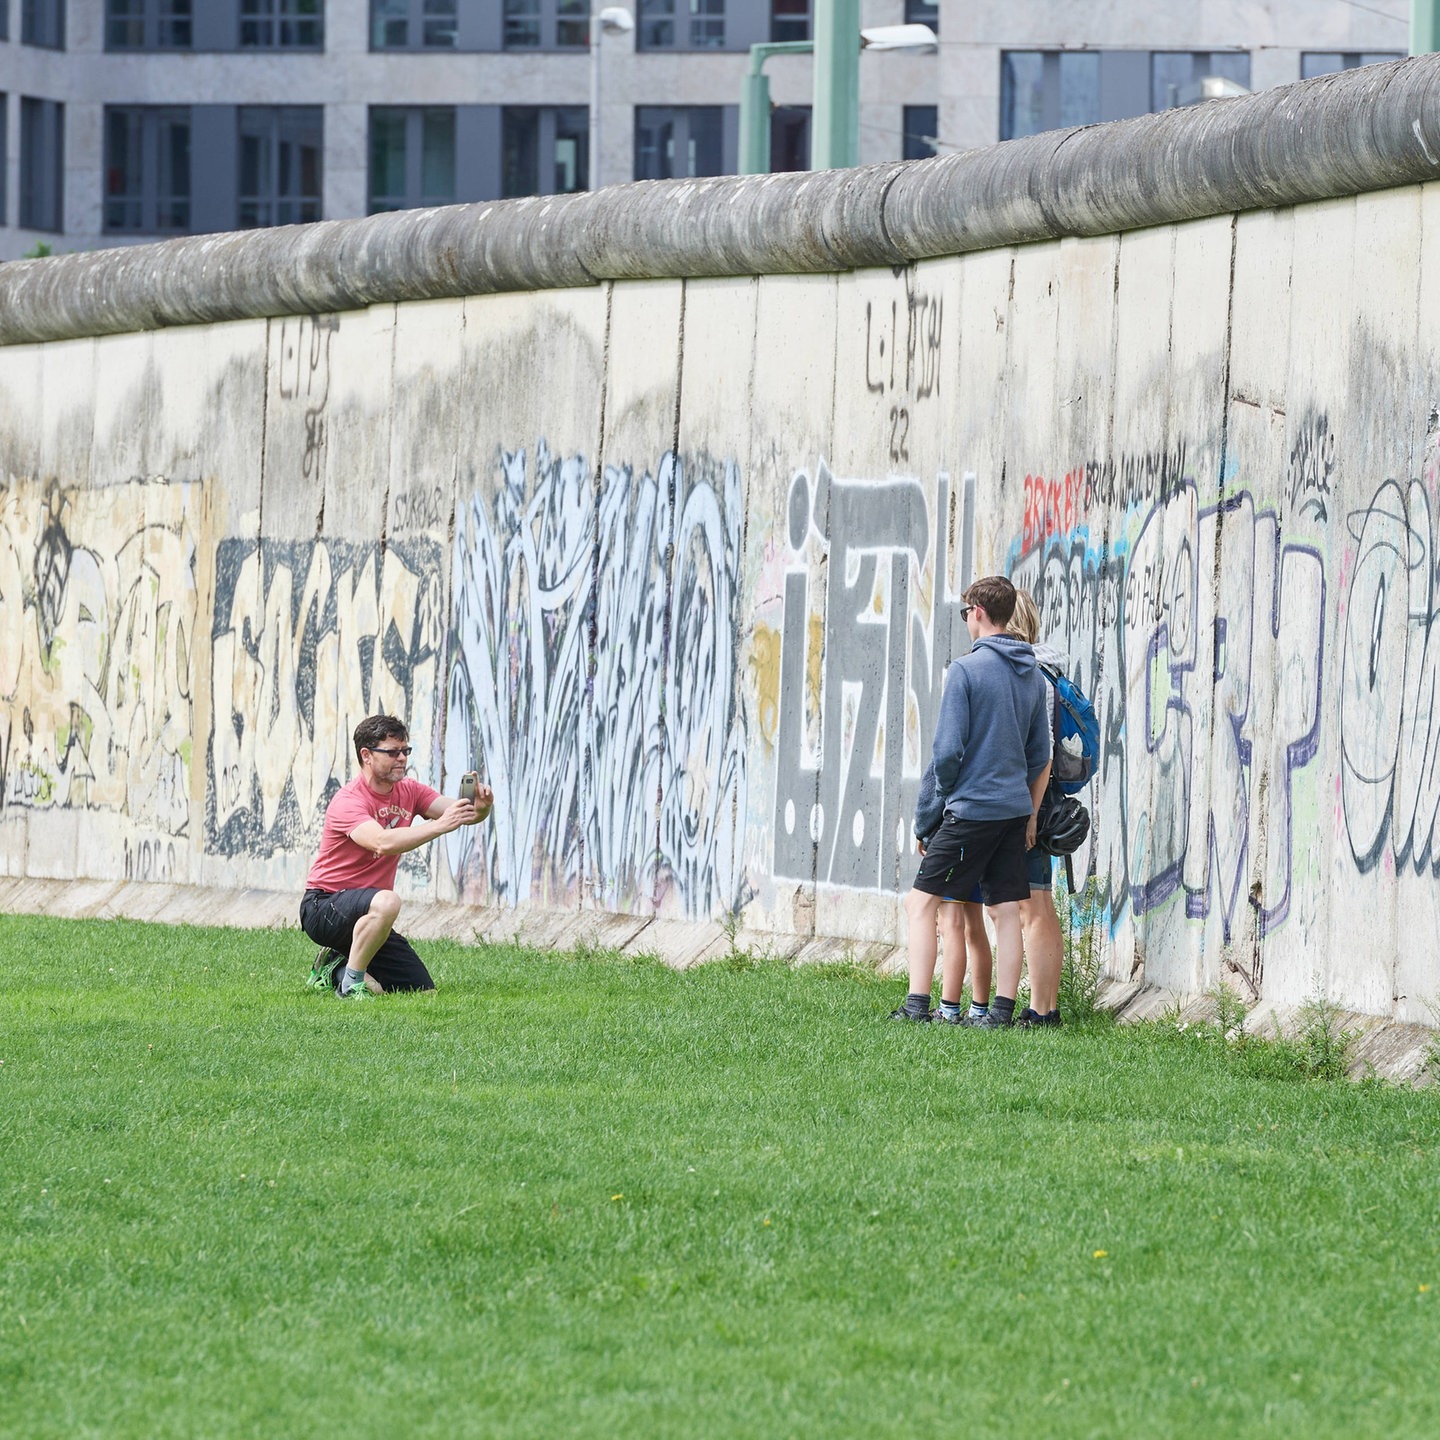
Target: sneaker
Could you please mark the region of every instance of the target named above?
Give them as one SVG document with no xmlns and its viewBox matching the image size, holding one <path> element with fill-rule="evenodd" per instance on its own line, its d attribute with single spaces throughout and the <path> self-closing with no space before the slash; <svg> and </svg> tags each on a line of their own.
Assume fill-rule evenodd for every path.
<svg viewBox="0 0 1440 1440">
<path fill-rule="evenodd" d="M 955 1026 L 964 1025 L 966 1012 L 962 1007 L 948 1013 L 942 1008 L 933 1013 L 932 1018 L 935 1022 Z"/>
<path fill-rule="evenodd" d="M 1058 1028 L 1062 1023 L 1058 1010 L 1043 1014 L 1028 1008 L 1015 1018 L 1017 1027 L 1022 1029 L 1043 1028 Z"/>
<path fill-rule="evenodd" d="M 318 992 L 333 991 L 336 987 L 338 970 L 343 964 L 345 957 L 332 949 L 320 950 L 317 955 L 306 983 L 306 990 Z"/>
<path fill-rule="evenodd" d="M 963 1023 L 970 1028 L 989 1029 L 995 1029 L 1012 1028 L 1014 1021 L 1007 1019 L 1003 1019 L 992 1009 L 984 1015 L 972 1019 L 967 1015 Z"/>
<path fill-rule="evenodd" d="M 892 1020 L 898 1020 L 916 1023 L 929 1023 L 935 1018 L 932 1011 L 917 1012 L 910 1010 L 903 1005 L 890 1012 L 888 1018 Z"/>
<path fill-rule="evenodd" d="M 336 994 L 340 999 L 355 1000 L 370 1001 L 378 998 L 363 981 L 353 986 L 349 991 L 342 993 L 337 987 Z"/>
</svg>

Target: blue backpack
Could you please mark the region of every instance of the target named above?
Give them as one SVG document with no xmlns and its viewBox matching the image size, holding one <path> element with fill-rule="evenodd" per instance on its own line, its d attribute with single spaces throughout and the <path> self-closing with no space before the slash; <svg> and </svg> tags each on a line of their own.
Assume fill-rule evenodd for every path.
<svg viewBox="0 0 1440 1440">
<path fill-rule="evenodd" d="M 1100 732 L 1098 718 L 1091 702 L 1070 678 L 1052 666 L 1042 664 L 1038 667 L 1053 687 L 1055 700 L 1052 724 L 1055 741 L 1051 780 L 1063 793 L 1072 794 L 1082 789 L 1092 777 L 1099 751 Z"/>
</svg>

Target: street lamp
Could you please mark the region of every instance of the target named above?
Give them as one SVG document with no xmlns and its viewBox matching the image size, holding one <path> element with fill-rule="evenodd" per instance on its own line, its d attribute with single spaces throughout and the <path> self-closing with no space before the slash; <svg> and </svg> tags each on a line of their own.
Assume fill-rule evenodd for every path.
<svg viewBox="0 0 1440 1440">
<path fill-rule="evenodd" d="M 589 43 L 590 86 L 588 119 L 589 189 L 598 189 L 600 181 L 600 103 L 601 81 L 600 52 L 602 36 L 606 34 L 628 34 L 634 30 L 634 21 L 630 11 L 620 6 L 600 6 L 597 0 L 592 0 Z"/>
<path fill-rule="evenodd" d="M 836 0 L 816 8 L 815 41 L 762 43 L 750 46 L 750 63 L 742 91 L 740 110 L 740 173 L 768 173 L 770 166 L 770 96 L 768 80 L 762 66 L 775 54 L 816 52 L 812 122 L 812 169 L 849 167 L 858 163 L 859 56 L 861 49 L 934 53 L 939 41 L 929 25 L 909 24 L 859 29 L 859 0 Z"/>
</svg>

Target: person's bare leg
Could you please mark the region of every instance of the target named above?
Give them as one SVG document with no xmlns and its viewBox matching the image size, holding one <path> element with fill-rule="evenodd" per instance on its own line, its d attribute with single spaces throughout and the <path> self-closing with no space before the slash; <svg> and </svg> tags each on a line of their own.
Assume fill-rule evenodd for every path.
<svg viewBox="0 0 1440 1440">
<path fill-rule="evenodd" d="M 366 975 L 367 988 L 378 993 L 381 988 L 367 973 L 369 963 L 388 938 L 399 915 L 401 904 L 399 896 L 391 890 L 381 890 L 373 896 L 367 914 L 356 922 L 352 934 L 352 942 L 347 963 L 348 968 Z"/>
<path fill-rule="evenodd" d="M 1058 996 L 1063 958 L 1063 944 L 1052 894 L 1047 891 L 1032 891 L 1031 899 L 1019 902 L 1025 956 L 1029 972 L 1031 995 L 1029 1007 L 1038 1014 L 1047 1015 L 1058 1008 Z"/>
<path fill-rule="evenodd" d="M 973 1002 L 980 1006 L 987 1005 L 990 996 L 993 976 L 993 957 L 989 937 L 985 927 L 983 907 L 978 904 L 966 903 L 960 907 L 963 911 L 968 963 Z"/>
<path fill-rule="evenodd" d="M 961 912 L 972 908 L 961 904 L 942 902 L 938 908 L 938 924 L 941 948 L 942 988 L 941 995 L 943 1003 L 958 1005 L 964 988 L 967 966 L 967 938 L 964 918 Z"/>
<path fill-rule="evenodd" d="M 1022 930 L 1018 900 L 989 907 L 990 916 L 996 932 L 996 964 L 997 974 L 996 997 L 1005 999 L 1013 1003 L 1018 991 L 1024 956 Z"/>
<path fill-rule="evenodd" d="M 937 911 L 940 905 L 940 898 L 912 888 L 905 897 L 904 906 L 907 917 L 907 932 L 909 967 L 909 993 L 929 995 L 932 989 L 937 957 Z"/>
</svg>

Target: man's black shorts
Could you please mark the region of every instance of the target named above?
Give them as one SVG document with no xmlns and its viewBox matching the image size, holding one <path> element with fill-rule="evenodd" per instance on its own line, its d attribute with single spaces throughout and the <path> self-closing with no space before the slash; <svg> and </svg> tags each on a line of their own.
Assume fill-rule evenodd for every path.
<svg viewBox="0 0 1440 1440">
<path fill-rule="evenodd" d="M 1029 816 L 993 821 L 960 820 L 948 814 L 931 838 L 914 881 L 914 889 L 950 900 L 969 901 L 978 882 L 984 904 L 991 905 L 1027 899 L 1030 893 L 1025 835 Z"/>
<path fill-rule="evenodd" d="M 332 893 L 313 889 L 305 892 L 300 905 L 300 924 L 306 935 L 316 943 L 348 956 L 356 923 L 366 915 L 377 890 L 372 887 Z M 367 967 L 368 971 L 386 992 L 432 990 L 434 983 L 424 963 L 402 935 L 393 929 Z"/>
</svg>

